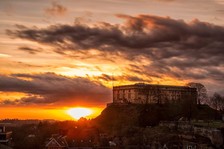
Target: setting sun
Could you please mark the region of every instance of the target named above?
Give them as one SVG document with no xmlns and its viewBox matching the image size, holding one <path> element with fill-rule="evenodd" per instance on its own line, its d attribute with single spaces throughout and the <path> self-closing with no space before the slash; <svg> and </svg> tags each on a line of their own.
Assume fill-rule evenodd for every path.
<svg viewBox="0 0 224 149">
<path fill-rule="evenodd" d="M 92 110 L 91 110 L 87 108 L 82 108 L 78 107 L 80 108 L 72 108 L 68 110 L 67 111 L 68 114 L 72 117 L 77 120 L 81 118 L 81 117 L 85 117 L 91 115 L 93 113 Z"/>
</svg>

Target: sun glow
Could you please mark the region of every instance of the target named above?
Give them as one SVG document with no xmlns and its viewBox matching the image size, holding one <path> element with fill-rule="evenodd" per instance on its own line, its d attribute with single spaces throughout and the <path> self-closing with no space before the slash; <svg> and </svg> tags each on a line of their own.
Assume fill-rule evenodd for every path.
<svg viewBox="0 0 224 149">
<path fill-rule="evenodd" d="M 77 120 L 81 118 L 82 117 L 87 117 L 93 113 L 93 111 L 91 109 L 78 107 L 79 108 L 72 108 L 68 110 L 67 111 L 68 114 L 72 117 Z"/>
</svg>

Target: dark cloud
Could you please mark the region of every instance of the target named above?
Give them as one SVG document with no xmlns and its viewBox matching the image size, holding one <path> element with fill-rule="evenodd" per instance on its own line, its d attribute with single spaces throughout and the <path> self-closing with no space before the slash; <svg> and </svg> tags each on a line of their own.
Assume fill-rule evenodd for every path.
<svg viewBox="0 0 224 149">
<path fill-rule="evenodd" d="M 67 10 L 67 8 L 66 7 L 62 5 L 57 2 L 52 2 L 52 3 L 51 7 L 50 7 L 46 9 L 45 8 L 45 12 L 49 15 L 56 16 L 62 16 L 66 14 Z"/>
<path fill-rule="evenodd" d="M 14 74 L 10 76 L 6 76 L 2 75 L 0 77 L 0 91 L 9 92 L 20 92 L 25 93 L 29 96 L 23 98 L 12 101 L 8 99 L 1 101 L 1 104 L 55 104 L 55 103 L 64 105 L 85 103 L 90 105 L 103 104 L 110 101 L 110 89 L 109 89 L 102 85 L 84 78 L 71 78 L 59 75 L 52 73 L 47 73 L 43 74 Z"/>
<path fill-rule="evenodd" d="M 43 44 L 49 45 L 55 48 L 57 52 L 63 54 L 67 52 L 75 54 L 82 52 L 86 52 L 91 49 L 96 49 L 106 54 L 119 55 L 128 60 L 137 62 L 139 55 L 151 61 L 148 65 L 136 63 L 135 67 L 131 66 L 132 72 L 140 74 L 143 72 L 149 76 L 158 77 L 165 75 L 181 79 L 202 81 L 209 80 L 224 83 L 220 78 L 223 78 L 224 68 L 224 37 L 224 27 L 209 23 L 200 21 L 196 19 L 190 22 L 186 22 L 183 20 L 178 20 L 168 17 L 164 17 L 148 15 L 144 15 L 132 16 L 120 14 L 118 17 L 124 19 L 126 23 L 120 24 L 110 24 L 106 22 L 103 22 L 93 25 L 77 23 L 73 25 L 55 25 L 40 29 L 36 28 L 31 28 L 21 27 L 17 30 L 11 31 L 7 31 L 9 35 Z M 90 54 L 86 54 L 87 58 Z"/>
<path fill-rule="evenodd" d="M 143 54 L 152 58 L 167 58 L 175 56 L 192 56 L 195 51 L 200 52 L 197 56 L 202 58 L 222 52 L 220 50 L 223 46 L 224 27 L 214 25 L 196 20 L 189 23 L 187 23 L 182 20 L 175 20 L 168 17 L 162 17 L 146 15 L 140 15 L 135 17 L 124 15 L 119 15 L 117 16 L 126 19 L 126 23 L 119 25 L 112 25 L 108 23 L 104 23 L 98 24 L 92 27 L 83 24 L 65 25 L 56 25 L 43 29 L 39 29 L 21 28 L 16 31 L 7 31 L 12 36 L 17 37 L 57 47 L 60 51 L 67 50 L 86 50 L 94 48 L 103 51 L 116 52 L 118 51 L 127 53 L 125 54 L 134 53 Z"/>
<path fill-rule="evenodd" d="M 169 2 L 174 1 L 176 0 L 156 0 L 156 1 Z"/>
<path fill-rule="evenodd" d="M 19 51 L 20 50 L 27 52 L 31 54 L 35 54 L 40 52 L 43 50 L 40 48 L 34 48 L 23 46 L 24 47 L 19 47 Z"/>
<path fill-rule="evenodd" d="M 96 76 L 95 79 L 98 79 L 106 81 L 118 81 L 123 80 L 137 82 L 148 82 L 149 84 L 150 80 L 151 79 L 144 79 L 136 76 L 124 74 L 120 76 L 115 76 L 104 74 L 100 75 L 102 76 Z"/>
<path fill-rule="evenodd" d="M 218 10 L 217 11 L 217 12 L 222 13 L 224 13 L 224 10 L 222 9 Z"/>
</svg>

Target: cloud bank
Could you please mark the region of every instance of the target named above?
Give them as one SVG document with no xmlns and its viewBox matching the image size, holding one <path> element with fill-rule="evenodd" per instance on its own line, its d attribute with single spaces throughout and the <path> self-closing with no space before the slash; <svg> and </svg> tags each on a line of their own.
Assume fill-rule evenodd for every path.
<svg viewBox="0 0 224 149">
<path fill-rule="evenodd" d="M 164 75 L 179 79 L 195 81 L 204 83 L 210 85 L 210 88 L 213 88 L 215 84 L 220 87 L 224 83 L 223 79 L 224 73 L 224 27 L 201 21 L 196 19 L 189 22 L 173 19 L 169 17 L 164 17 L 149 15 L 128 16 L 130 15 L 119 14 L 118 17 L 124 20 L 124 23 L 120 24 L 111 24 L 106 22 L 102 22 L 92 25 L 76 23 L 72 25 L 64 24 L 55 25 L 44 28 L 28 28 L 24 26 L 19 28 L 16 30 L 8 30 L 7 32 L 10 36 L 27 40 L 54 47 L 56 52 L 63 54 L 67 54 L 74 55 L 81 52 L 87 52 L 86 57 L 90 56 L 87 51 L 94 49 L 102 53 L 120 56 L 129 61 L 135 61 L 140 56 L 151 62 L 148 64 L 138 64 L 137 62 L 127 69 L 140 75 L 143 74 L 150 76 L 162 77 Z M 142 80 L 133 75 L 132 81 L 133 79 Z"/>
<path fill-rule="evenodd" d="M 109 89 L 102 85 L 84 78 L 71 78 L 59 75 L 52 73 L 46 73 L 42 74 L 14 74 L 10 76 L 6 76 L 2 75 L 0 77 L 0 91 L 9 92 L 20 92 L 25 93 L 29 96 L 13 101 L 9 99 L 1 100 L 1 105 L 10 105 L 8 104 L 17 105 L 26 105 L 45 104 L 56 105 L 54 104 L 69 105 L 78 105 L 84 103 L 88 105 L 93 105 L 102 104 L 106 102 L 110 101 L 110 89 Z"/>
</svg>

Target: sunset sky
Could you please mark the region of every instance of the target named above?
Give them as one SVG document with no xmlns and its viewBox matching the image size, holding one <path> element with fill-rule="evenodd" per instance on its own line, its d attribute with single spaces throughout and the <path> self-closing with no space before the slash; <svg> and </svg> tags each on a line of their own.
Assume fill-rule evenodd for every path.
<svg viewBox="0 0 224 149">
<path fill-rule="evenodd" d="M 199 82 L 205 85 L 210 96 L 213 92 L 224 93 L 224 0 L 100 0 L 0 0 L 0 119 L 8 118 L 31 119 L 56 119 L 61 120 L 72 119 L 66 111 L 71 108 L 78 107 L 90 108 L 93 112 L 90 118 L 95 116 L 112 100 L 111 89 L 113 85 L 133 84 L 139 82 L 158 84 L 183 85 L 189 82 Z"/>
</svg>

